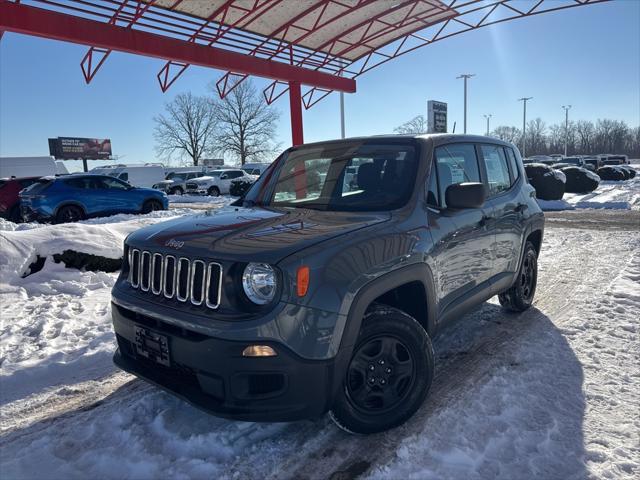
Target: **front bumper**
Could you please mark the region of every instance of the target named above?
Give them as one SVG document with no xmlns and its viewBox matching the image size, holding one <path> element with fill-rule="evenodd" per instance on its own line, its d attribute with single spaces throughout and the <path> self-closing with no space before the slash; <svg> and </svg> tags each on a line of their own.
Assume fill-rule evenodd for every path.
<svg viewBox="0 0 640 480">
<path fill-rule="evenodd" d="M 323 360 L 308 360 L 298 356 L 283 344 L 271 341 L 258 340 L 254 342 L 225 340 L 208 336 L 133 311 L 113 303 L 112 308 L 113 323 L 119 348 L 114 356 L 115 364 L 126 371 L 151 382 L 198 407 L 217 416 L 246 421 L 293 421 L 321 415 L 329 409 L 342 380 L 340 373 L 345 371 L 350 352 L 341 350 L 334 358 Z M 169 338 L 170 366 L 163 366 L 137 354 L 135 344 L 135 325 L 146 327 Z M 249 358 L 241 356 L 243 349 L 253 343 L 270 345 L 279 354 L 275 357 Z"/>
<path fill-rule="evenodd" d="M 206 195 L 208 194 L 208 190 L 205 188 L 200 188 L 198 189 L 187 189 L 186 192 L 187 194 L 192 195 Z"/>
</svg>

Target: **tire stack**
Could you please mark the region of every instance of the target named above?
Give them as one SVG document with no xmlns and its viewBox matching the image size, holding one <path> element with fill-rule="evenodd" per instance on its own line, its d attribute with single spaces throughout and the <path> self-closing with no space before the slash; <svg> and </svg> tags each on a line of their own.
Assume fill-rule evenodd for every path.
<svg viewBox="0 0 640 480">
<path fill-rule="evenodd" d="M 537 163 L 525 164 L 525 171 L 530 184 L 535 188 L 537 198 L 544 200 L 561 200 L 565 192 L 566 176 L 562 171 L 554 169 L 548 165 Z"/>
<path fill-rule="evenodd" d="M 560 169 L 565 175 L 566 179 L 565 188 L 565 192 L 570 193 L 589 193 L 595 190 L 598 186 L 600 181 L 600 177 L 587 169 L 575 166 L 571 166 Z"/>
<path fill-rule="evenodd" d="M 614 181 L 623 181 L 629 179 L 630 175 L 624 168 L 620 168 L 620 166 L 605 166 L 598 169 L 597 172 L 598 176 L 603 180 Z"/>
</svg>

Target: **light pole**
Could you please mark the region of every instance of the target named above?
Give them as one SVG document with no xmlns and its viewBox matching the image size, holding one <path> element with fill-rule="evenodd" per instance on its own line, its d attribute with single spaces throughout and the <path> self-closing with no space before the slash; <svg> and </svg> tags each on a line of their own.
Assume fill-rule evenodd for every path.
<svg viewBox="0 0 640 480">
<path fill-rule="evenodd" d="M 492 114 L 491 114 L 486 115 L 485 113 L 484 117 L 486 118 L 486 125 L 487 123 L 486 130 L 486 136 L 489 136 L 490 128 L 490 119 L 492 116 Z"/>
<path fill-rule="evenodd" d="M 568 115 L 569 109 L 573 106 L 569 105 L 562 106 L 562 107 L 565 111 L 565 132 L 564 153 L 565 158 L 568 154 Z"/>
<path fill-rule="evenodd" d="M 519 101 L 523 101 L 523 118 L 522 141 L 522 157 L 525 158 L 526 156 L 526 109 L 527 101 L 532 99 L 534 97 L 524 97 L 517 100 Z"/>
<path fill-rule="evenodd" d="M 458 79 L 463 78 L 464 80 L 464 132 L 466 135 L 467 131 L 467 80 L 470 78 L 475 76 L 475 74 L 462 74 L 459 76 L 455 78 Z"/>
</svg>

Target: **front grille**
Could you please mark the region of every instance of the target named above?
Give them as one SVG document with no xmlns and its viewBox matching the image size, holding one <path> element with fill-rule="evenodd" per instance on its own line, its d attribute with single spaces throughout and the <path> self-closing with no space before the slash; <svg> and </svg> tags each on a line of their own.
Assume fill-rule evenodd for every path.
<svg viewBox="0 0 640 480">
<path fill-rule="evenodd" d="M 175 299 L 180 302 L 189 302 L 197 306 L 203 305 L 211 309 L 217 309 L 220 303 L 222 275 L 222 267 L 219 263 L 200 260 L 193 260 L 183 257 L 178 257 L 134 249 L 130 249 L 128 255 L 129 270 L 128 275 L 128 282 L 133 288 L 170 299 Z"/>
</svg>

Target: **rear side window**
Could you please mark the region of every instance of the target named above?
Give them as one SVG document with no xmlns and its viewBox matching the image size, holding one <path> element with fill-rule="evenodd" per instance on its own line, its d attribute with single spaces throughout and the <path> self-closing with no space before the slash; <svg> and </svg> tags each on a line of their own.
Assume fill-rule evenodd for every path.
<svg viewBox="0 0 640 480">
<path fill-rule="evenodd" d="M 439 193 L 438 198 L 439 206 L 446 208 L 445 194 L 448 187 L 455 184 L 469 182 L 480 182 L 478 163 L 474 144 L 451 144 L 435 148 L 435 152 L 437 180 Z"/>
<path fill-rule="evenodd" d="M 89 179 L 85 177 L 81 178 L 75 178 L 69 179 L 65 181 L 65 184 L 71 187 L 76 188 L 83 189 L 87 189 L 91 188 L 89 181 L 88 182 Z"/>
<path fill-rule="evenodd" d="M 504 150 L 506 154 L 509 165 L 509 168 L 511 176 L 511 183 L 514 184 L 519 177 L 520 173 L 514 151 L 510 147 L 505 147 Z"/>
<path fill-rule="evenodd" d="M 124 181 L 128 181 L 128 173 L 126 172 L 122 172 L 124 173 L 119 174 L 117 178 Z"/>
<path fill-rule="evenodd" d="M 496 195 L 509 189 L 511 185 L 511 179 L 509 173 L 509 169 L 504 151 L 501 146 L 493 145 L 480 145 L 486 168 L 490 196 Z"/>
</svg>

